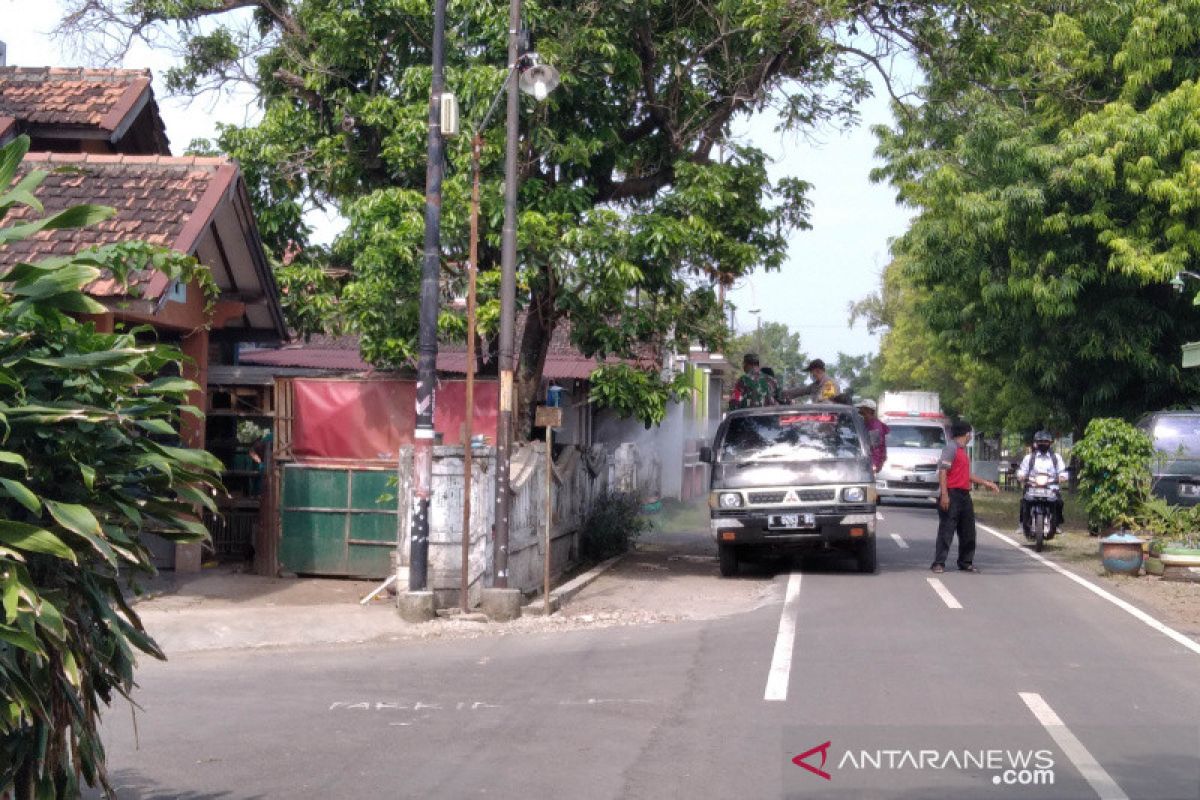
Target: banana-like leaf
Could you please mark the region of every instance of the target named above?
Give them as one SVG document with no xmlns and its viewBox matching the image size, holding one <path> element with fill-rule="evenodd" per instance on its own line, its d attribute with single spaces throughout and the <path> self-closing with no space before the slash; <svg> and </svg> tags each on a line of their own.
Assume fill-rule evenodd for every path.
<svg viewBox="0 0 1200 800">
<path fill-rule="evenodd" d="M 36 638 L 20 630 L 4 625 L 0 625 L 0 640 L 39 656 L 45 656 L 45 652 L 41 645 Z"/>
<path fill-rule="evenodd" d="M 81 205 L 68 208 L 54 216 L 27 223 L 0 229 L 0 245 L 13 241 L 25 239 L 43 230 L 85 227 L 107 219 L 115 214 L 116 210 L 110 207 L 94 205 Z"/>
<path fill-rule="evenodd" d="M 0 543 L 18 550 L 41 553 L 58 557 L 77 564 L 76 553 L 57 536 L 48 530 L 21 522 L 0 519 Z"/>
<path fill-rule="evenodd" d="M 96 474 L 96 469 L 91 466 L 84 464 L 78 464 L 85 487 L 90 491 L 94 491 Z"/>
<path fill-rule="evenodd" d="M 161 419 L 142 419 L 135 421 L 135 425 L 151 433 L 172 436 L 179 432 L 166 421 Z"/>
<path fill-rule="evenodd" d="M 26 460 L 20 454 L 8 451 L 0 451 L 0 464 L 7 464 L 17 466 L 27 470 L 28 466 Z"/>
<path fill-rule="evenodd" d="M 41 514 L 41 503 L 36 494 L 22 483 L 6 478 L 0 478 L 0 484 L 7 493 L 11 497 L 37 516 Z"/>
<path fill-rule="evenodd" d="M 31 140 L 28 135 L 22 134 L 0 150 L 0 186 L 7 187 L 12 181 L 25 155 L 29 149 Z M 0 202 L 4 196 L 0 193 Z"/>
<path fill-rule="evenodd" d="M 150 383 L 141 390 L 145 392 L 192 392 L 199 391 L 200 387 L 193 381 L 177 377 L 163 377 L 157 379 Z"/>
</svg>

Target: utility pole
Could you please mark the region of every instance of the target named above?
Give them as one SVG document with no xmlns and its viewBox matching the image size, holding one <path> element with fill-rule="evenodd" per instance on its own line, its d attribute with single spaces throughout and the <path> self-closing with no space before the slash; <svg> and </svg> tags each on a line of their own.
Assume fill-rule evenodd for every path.
<svg viewBox="0 0 1200 800">
<path fill-rule="evenodd" d="M 513 428 L 516 264 L 517 164 L 519 137 L 519 82 L 509 79 L 507 99 L 504 204 L 501 259 L 499 369 L 500 383 L 496 457 L 494 539 L 494 588 L 508 589 L 509 528 L 511 504 L 509 472 Z M 508 75 L 515 75 L 520 57 L 520 0 L 510 0 L 508 52 Z"/>
<path fill-rule="evenodd" d="M 411 526 L 409 592 L 427 593 L 429 526 L 434 426 L 440 262 L 440 222 L 442 182 L 444 165 L 443 138 L 440 124 L 442 95 L 445 89 L 444 68 L 445 17 L 447 0 L 435 0 L 432 52 L 432 73 L 428 139 L 424 246 L 420 293 L 418 373 L 415 406 L 413 518 Z M 433 608 L 430 597 L 429 612 Z"/>
</svg>

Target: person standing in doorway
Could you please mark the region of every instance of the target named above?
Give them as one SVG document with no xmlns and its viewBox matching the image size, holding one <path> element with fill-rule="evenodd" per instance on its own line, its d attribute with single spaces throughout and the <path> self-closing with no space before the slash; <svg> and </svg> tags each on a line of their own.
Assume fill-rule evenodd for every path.
<svg viewBox="0 0 1200 800">
<path fill-rule="evenodd" d="M 938 466 L 939 494 L 938 506 L 939 518 L 935 556 L 931 569 L 936 573 L 943 573 L 954 535 L 958 535 L 958 552 L 957 565 L 960 570 L 975 573 L 980 572 L 973 562 L 976 540 L 976 521 L 970 493 L 972 486 L 982 486 L 998 493 L 1000 488 L 993 482 L 977 477 L 971 473 L 970 459 L 966 449 L 972 437 L 972 426 L 961 420 L 953 423 L 951 430 L 952 441 L 943 449 Z"/>
</svg>

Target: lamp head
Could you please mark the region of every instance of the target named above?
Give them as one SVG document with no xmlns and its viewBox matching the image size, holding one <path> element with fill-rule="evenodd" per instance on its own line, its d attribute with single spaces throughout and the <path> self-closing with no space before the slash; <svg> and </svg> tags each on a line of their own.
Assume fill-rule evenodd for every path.
<svg viewBox="0 0 1200 800">
<path fill-rule="evenodd" d="M 535 97 L 539 102 L 544 100 L 548 95 L 560 82 L 559 72 L 552 66 L 540 63 L 535 54 L 530 54 L 531 65 L 521 71 L 518 83 L 520 90 Z"/>
<path fill-rule="evenodd" d="M 1182 274 L 1177 272 L 1170 281 L 1170 285 L 1176 294 L 1180 294 L 1184 291 L 1185 285 Z"/>
</svg>

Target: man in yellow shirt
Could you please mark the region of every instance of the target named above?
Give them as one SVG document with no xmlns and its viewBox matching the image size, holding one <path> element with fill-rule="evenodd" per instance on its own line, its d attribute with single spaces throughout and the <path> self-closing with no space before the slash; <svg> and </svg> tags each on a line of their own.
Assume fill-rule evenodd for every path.
<svg viewBox="0 0 1200 800">
<path fill-rule="evenodd" d="M 840 394 L 840 390 L 836 382 L 827 375 L 825 362 L 819 358 L 811 361 L 804 369 L 811 375 L 811 383 L 801 387 L 782 391 L 783 398 L 789 402 L 804 397 L 809 397 L 814 402 L 833 402 Z"/>
</svg>

